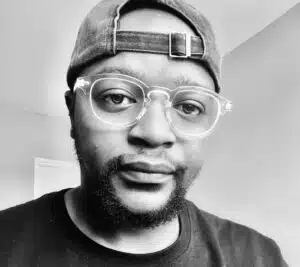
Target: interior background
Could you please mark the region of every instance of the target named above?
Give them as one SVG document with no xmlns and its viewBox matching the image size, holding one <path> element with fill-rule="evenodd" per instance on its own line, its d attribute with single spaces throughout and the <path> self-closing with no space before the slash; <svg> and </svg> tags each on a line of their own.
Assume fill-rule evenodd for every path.
<svg viewBox="0 0 300 267">
<path fill-rule="evenodd" d="M 300 104 L 300 65 L 299 61 L 300 33 L 300 7 L 296 0 L 275 1 L 269 0 L 222 0 L 190 0 L 189 2 L 201 9 L 211 21 L 215 29 L 223 56 L 223 94 L 234 102 L 234 112 L 223 118 L 209 142 L 209 152 L 202 174 L 188 195 L 198 206 L 220 216 L 228 218 L 255 228 L 276 240 L 289 264 L 296 267 L 300 243 L 300 212 L 298 207 L 300 202 L 299 162 L 300 156 Z M 69 124 L 63 96 L 66 89 L 65 74 L 75 40 L 78 27 L 85 14 L 98 1 L 94 0 L 10 1 L 0 1 L 0 75 L 1 79 L 0 96 L 0 121 L 1 125 L 0 138 L 0 210 L 29 200 L 33 198 L 34 157 L 39 157 L 67 161 L 75 160 L 72 141 L 69 137 Z"/>
</svg>

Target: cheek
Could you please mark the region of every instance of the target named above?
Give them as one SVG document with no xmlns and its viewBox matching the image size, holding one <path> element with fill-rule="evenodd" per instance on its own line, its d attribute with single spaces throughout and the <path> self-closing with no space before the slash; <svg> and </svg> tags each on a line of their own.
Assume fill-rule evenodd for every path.
<svg viewBox="0 0 300 267">
<path fill-rule="evenodd" d="M 92 154 L 96 157 L 100 164 L 100 166 L 113 157 L 120 155 L 126 151 L 126 131 L 116 130 L 110 129 L 108 125 L 100 122 L 94 115 L 91 111 L 88 104 L 84 102 L 82 102 L 77 105 L 75 112 L 74 122 L 74 126 L 76 133 L 76 137 L 79 142 L 81 152 L 87 154 Z"/>
<path fill-rule="evenodd" d="M 187 164 L 192 165 L 199 165 L 199 161 L 203 162 L 204 152 L 204 139 L 199 139 L 198 141 L 197 139 L 195 140 L 187 141 L 184 145 L 184 149 L 185 157 Z"/>
<path fill-rule="evenodd" d="M 203 164 L 204 158 L 204 140 L 202 139 L 200 140 L 194 140 L 186 143 L 184 147 L 184 151 L 185 163 L 188 168 L 187 173 L 188 178 L 187 176 L 188 183 L 191 183 L 197 176 L 201 170 Z"/>
</svg>

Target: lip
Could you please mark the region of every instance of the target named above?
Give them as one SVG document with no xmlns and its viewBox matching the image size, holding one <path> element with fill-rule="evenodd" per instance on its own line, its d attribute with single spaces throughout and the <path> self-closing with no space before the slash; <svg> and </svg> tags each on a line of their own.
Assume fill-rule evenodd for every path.
<svg viewBox="0 0 300 267">
<path fill-rule="evenodd" d="M 143 161 L 134 161 L 136 162 L 131 162 L 125 163 L 122 167 L 122 171 L 130 171 L 147 173 L 152 174 L 164 174 L 169 175 L 167 174 L 172 174 L 175 172 L 175 168 L 169 164 L 165 163 L 151 163 Z"/>
<path fill-rule="evenodd" d="M 151 184 L 161 184 L 166 182 L 174 176 L 175 170 L 174 166 L 168 162 L 159 159 L 139 158 L 135 159 L 125 160 L 122 165 L 120 172 L 122 178 L 129 181 L 136 183 Z"/>
<path fill-rule="evenodd" d="M 124 179 L 125 182 L 129 182 L 137 184 L 146 184 L 150 185 L 157 184 L 161 184 L 165 183 L 171 179 L 172 179 L 173 175 L 169 174 L 157 173 L 147 173 L 138 171 L 128 170 L 125 171 L 125 170 L 120 172 L 121 178 Z"/>
</svg>

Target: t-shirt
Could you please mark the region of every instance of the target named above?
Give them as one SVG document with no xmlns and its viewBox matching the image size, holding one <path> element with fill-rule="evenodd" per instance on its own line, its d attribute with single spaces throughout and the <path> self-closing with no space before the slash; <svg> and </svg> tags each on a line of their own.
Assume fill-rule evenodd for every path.
<svg viewBox="0 0 300 267">
<path fill-rule="evenodd" d="M 66 189 L 58 192 L 47 194 L 38 199 L 0 212 L 0 266 L 19 267 L 74 267 L 131 266 L 162 266 L 233 267 L 281 267 L 286 266 L 276 244 L 270 239 L 246 227 L 218 217 L 198 209 L 192 202 L 186 200 L 185 207 L 179 216 L 180 226 L 180 233 L 177 241 L 167 248 L 158 252 L 147 254 L 133 254 L 116 251 L 97 244 L 81 232 L 70 219 L 64 201 L 64 195 Z"/>
</svg>

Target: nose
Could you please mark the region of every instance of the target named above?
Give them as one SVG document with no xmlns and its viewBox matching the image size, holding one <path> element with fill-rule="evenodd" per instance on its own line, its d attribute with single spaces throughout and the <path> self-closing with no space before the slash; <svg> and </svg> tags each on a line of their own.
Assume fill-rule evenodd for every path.
<svg viewBox="0 0 300 267">
<path fill-rule="evenodd" d="M 139 121 L 130 129 L 129 134 L 129 142 L 134 145 L 151 148 L 162 147 L 168 148 L 172 146 L 176 141 L 176 137 L 173 132 L 170 126 L 167 118 L 165 112 L 165 108 L 164 101 L 152 100 L 148 106 L 145 113 Z"/>
</svg>

